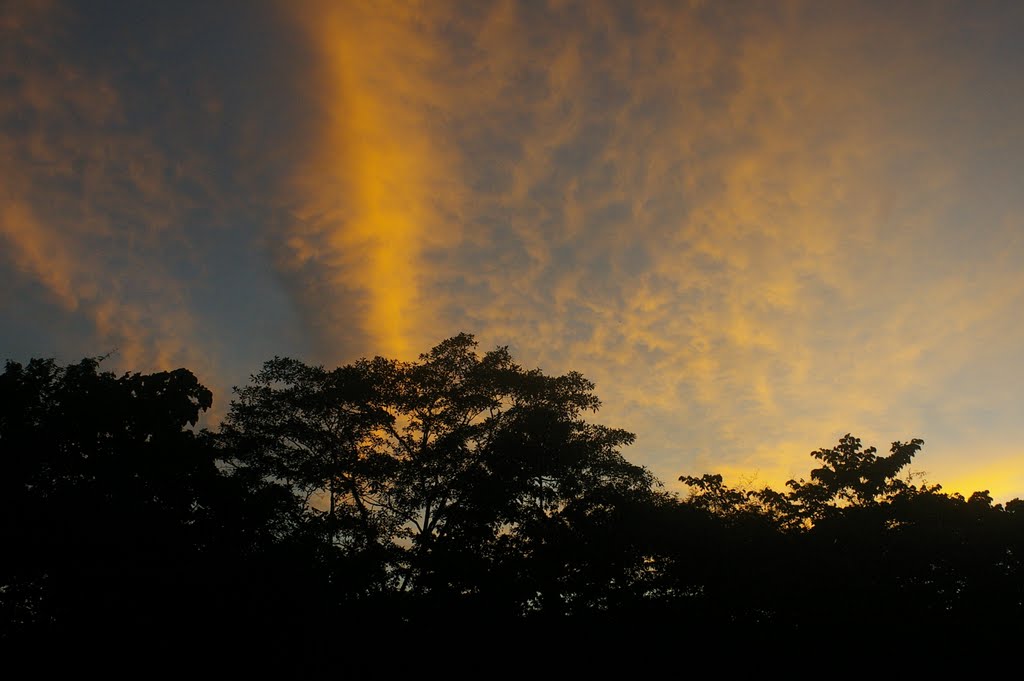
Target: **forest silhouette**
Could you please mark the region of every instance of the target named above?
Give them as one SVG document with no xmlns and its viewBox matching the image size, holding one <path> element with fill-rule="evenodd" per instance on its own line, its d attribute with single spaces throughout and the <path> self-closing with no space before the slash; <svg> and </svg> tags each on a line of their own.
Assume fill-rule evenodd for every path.
<svg viewBox="0 0 1024 681">
<path fill-rule="evenodd" d="M 378 357 L 331 369 L 282 358 L 270 359 L 235 396 L 217 431 L 195 429 L 201 412 L 211 407 L 213 395 L 186 369 L 151 374 L 103 372 L 100 358 L 63 366 L 50 359 L 8 364 L 0 379 L 0 438 L 3 559 L 0 563 L 0 640 L 7 649 L 130 650 L 145 656 L 246 649 L 300 666 L 302 657 L 345 644 L 348 669 L 360 668 L 359 646 L 383 642 L 409 654 L 409 668 L 428 664 L 420 654 L 439 639 L 494 647 L 522 639 L 565 652 L 567 633 L 599 641 L 801 640 L 801 636 L 857 637 L 893 624 L 914 635 L 1019 634 L 1024 605 L 1024 502 L 995 503 L 986 490 L 964 498 L 905 475 L 923 441 L 894 442 L 886 455 L 850 436 L 811 454 L 817 467 L 782 490 L 730 488 L 719 474 L 683 475 L 689 495 L 670 494 L 650 472 L 623 457 L 634 434 L 593 422 L 600 405 L 592 383 L 576 372 L 553 377 L 519 366 L 503 346 L 481 354 L 472 335 L 460 333 L 409 363 Z M 435 646 L 432 661 L 467 655 Z"/>
</svg>

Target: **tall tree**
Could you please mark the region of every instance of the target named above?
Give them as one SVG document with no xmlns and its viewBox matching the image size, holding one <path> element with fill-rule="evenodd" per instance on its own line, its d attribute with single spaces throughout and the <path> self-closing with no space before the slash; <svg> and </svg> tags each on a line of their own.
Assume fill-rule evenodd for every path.
<svg viewBox="0 0 1024 681">
<path fill-rule="evenodd" d="M 394 530 L 387 522 L 380 485 L 390 461 L 376 452 L 391 416 L 373 404 L 373 387 L 361 367 L 343 367 L 330 371 L 291 359 L 276 358 L 266 363 L 249 385 L 239 390 L 219 433 L 225 460 L 242 476 L 287 489 L 324 522 L 324 530 L 336 541 L 364 549 Z"/>
<path fill-rule="evenodd" d="M 909 465 L 923 444 L 923 440 L 915 438 L 906 443 L 898 441 L 892 442 L 889 456 L 879 456 L 875 447 L 862 448 L 861 439 L 846 434 L 834 448 L 821 449 L 811 453 L 812 457 L 822 462 L 822 466 L 811 471 L 810 480 L 791 480 L 786 484 L 790 487 L 789 500 L 797 515 L 812 522 L 819 522 L 835 515 L 838 510 L 848 507 L 864 508 L 890 501 L 899 494 L 910 490 L 910 484 L 899 478 L 899 474 Z"/>
<path fill-rule="evenodd" d="M 650 493 L 655 482 L 647 470 L 626 462 L 619 450 L 634 440 L 632 433 L 591 423 L 584 416 L 600 407 L 593 384 L 576 372 L 554 377 L 518 366 L 504 346 L 480 355 L 473 335 L 461 334 L 444 341 L 412 363 L 376 357 L 332 370 L 283 359 L 269 361 L 249 386 L 238 390 L 223 430 L 226 453 L 240 472 L 287 485 L 308 504 L 310 515 L 330 524 L 335 543 L 346 549 L 380 548 L 395 557 L 389 570 L 397 588 L 418 594 L 473 593 L 489 588 L 482 583 L 513 558 L 551 550 L 556 536 L 585 505 L 589 517 L 608 509 L 613 497 Z M 536 596 L 538 586 L 523 584 L 523 601 Z"/>
<path fill-rule="evenodd" d="M 0 539 L 4 558 L 0 563 L 0 606 L 12 636 L 53 628 L 80 638 L 88 632 L 77 628 L 91 621 L 93 632 L 126 617 L 173 619 L 168 608 L 182 601 L 198 572 L 187 567 L 220 540 L 213 509 L 219 496 L 219 479 L 212 452 L 189 428 L 212 403 L 212 395 L 188 370 L 118 376 L 99 370 L 100 360 L 91 358 L 66 366 L 38 358 L 25 365 L 9 361 L 0 379 Z"/>
</svg>

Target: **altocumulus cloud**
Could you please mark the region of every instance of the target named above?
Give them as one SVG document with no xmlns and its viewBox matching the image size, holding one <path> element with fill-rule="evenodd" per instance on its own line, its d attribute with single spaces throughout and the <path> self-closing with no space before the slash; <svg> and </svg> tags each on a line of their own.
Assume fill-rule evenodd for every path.
<svg viewBox="0 0 1024 681">
<path fill-rule="evenodd" d="M 595 381 L 605 404 L 601 420 L 639 432 L 632 455 L 667 481 L 682 473 L 717 470 L 774 484 L 807 470 L 807 453 L 850 431 L 883 448 L 890 439 L 926 438 L 923 466 L 952 487 L 971 484 L 983 470 L 996 497 L 1024 493 L 1019 451 L 1020 347 L 1024 331 L 1015 318 L 1022 301 L 1022 95 L 1020 82 L 1022 10 L 1004 5 L 618 2 L 259 3 L 249 18 L 205 10 L 192 22 L 140 13 L 107 54 L 77 44 L 86 25 L 77 6 L 28 4 L 4 20 L 4 53 L 2 233 L 5 263 L 20 293 L 4 299 L 5 310 L 46 307 L 31 323 L 75 337 L 69 318 L 85 324 L 84 336 L 122 345 L 134 364 L 186 362 L 229 386 L 272 354 L 298 354 L 330 364 L 378 353 L 409 358 L 460 329 L 476 333 L 484 346 L 508 343 L 521 362 L 553 372 L 577 369 Z"/>
<path fill-rule="evenodd" d="M 805 469 L 806 453 L 849 430 L 880 440 L 935 435 L 930 468 L 941 471 L 977 428 L 951 425 L 949 413 L 995 401 L 994 411 L 1010 409 L 1014 389 L 998 372 L 1019 372 L 1012 351 L 1022 332 L 1007 321 L 1020 301 L 1020 209 L 1005 145 L 1021 146 L 1010 69 L 999 62 L 1021 17 L 968 9 L 934 12 L 919 4 L 822 9 L 813 3 L 749 4 L 740 9 L 712 3 L 427 3 L 322 14 L 310 32 L 325 47 L 330 113 L 319 164 L 338 169 L 307 184 L 318 247 L 301 261 L 322 270 L 310 276 L 314 304 L 325 305 L 323 281 L 336 281 L 344 302 L 341 347 L 350 347 L 352 328 L 401 354 L 465 327 L 487 342 L 511 343 L 518 354 L 551 370 L 578 368 L 596 380 L 607 405 L 604 417 L 640 431 L 639 452 L 666 478 L 679 469 L 725 468 L 776 483 Z M 310 242 L 308 221 L 295 228 L 300 256 Z"/>
</svg>

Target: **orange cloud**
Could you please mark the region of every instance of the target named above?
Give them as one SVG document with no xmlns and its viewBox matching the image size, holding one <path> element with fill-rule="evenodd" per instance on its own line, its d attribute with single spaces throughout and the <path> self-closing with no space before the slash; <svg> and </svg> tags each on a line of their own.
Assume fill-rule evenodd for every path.
<svg viewBox="0 0 1024 681">
<path fill-rule="evenodd" d="M 983 333 L 1020 298 L 1010 260 L 961 288 L 956 252 L 935 252 L 936 270 L 920 258 L 939 230 L 956 231 L 947 216 L 968 178 L 959 160 L 972 143 L 940 117 L 950 91 L 967 87 L 971 65 L 939 48 L 948 17 L 917 21 L 909 14 L 878 15 L 869 7 L 823 15 L 800 3 L 733 12 L 711 5 L 588 3 L 584 6 L 499 2 L 461 13 L 442 3 L 407 8 L 348 8 L 313 31 L 326 54 L 332 122 L 316 167 L 334 179 L 311 187 L 309 234 L 298 245 L 335 289 L 367 300 L 357 317 L 378 349 L 427 347 L 430 341 L 464 327 L 488 343 L 510 343 L 519 356 L 552 372 L 578 368 L 595 380 L 606 405 L 603 418 L 639 431 L 638 454 L 668 480 L 699 459 L 738 468 L 776 457 L 772 477 L 803 470 L 806 453 L 848 430 L 883 441 L 922 435 L 921 395 L 944 387 L 977 349 L 964 330 Z M 1003 235 L 1020 223 L 1007 213 L 995 219 Z M 436 172 L 452 179 L 437 192 Z M 388 234 L 402 234 L 401 243 L 388 247 Z M 941 299 L 942 315 L 926 303 Z"/>
<path fill-rule="evenodd" d="M 176 239 L 175 227 L 192 202 L 165 181 L 170 163 L 143 131 L 125 129 L 122 100 L 106 73 L 83 65 L 61 50 L 79 18 L 58 3 L 20 3 L 5 13 L 0 26 L 0 79 L 7 87 L 0 103 L 0 242 L 4 245 L 0 257 L 24 280 L 42 287 L 66 314 L 86 319 L 94 333 L 89 346 L 94 354 L 117 348 L 114 364 L 135 370 L 161 369 L 187 365 L 210 374 L 210 365 L 194 347 L 194 325 L 182 299 L 181 282 L 165 268 L 161 258 Z"/>
<path fill-rule="evenodd" d="M 757 471 L 766 485 L 805 471 L 808 453 L 849 431 L 874 444 L 920 436 L 928 442 L 923 458 L 949 462 L 971 417 L 1017 401 L 1015 357 L 1024 333 L 1014 319 L 1024 296 L 1020 262 L 1023 207 L 1017 199 L 1020 104 L 993 80 L 982 47 L 1013 32 L 989 17 L 852 5 L 821 12 L 817 2 L 730 7 L 717 3 L 509 2 L 309 3 L 281 8 L 307 42 L 300 66 L 280 60 L 299 101 L 274 140 L 226 93 L 198 88 L 202 122 L 233 112 L 244 130 L 238 187 L 256 194 L 250 205 L 287 214 L 286 225 L 232 236 L 270 251 L 314 339 L 318 361 L 342 362 L 367 353 L 409 358 L 459 330 L 475 332 L 484 346 L 508 343 L 519 360 L 555 373 L 576 368 L 595 380 L 606 407 L 600 419 L 639 432 L 632 454 L 666 480 L 704 470 Z M 184 273 L 204 256 L 200 240 L 182 228 L 195 208 L 222 201 L 204 145 L 160 146 L 158 137 L 175 126 L 132 127 L 121 80 L 61 53 L 61 30 L 75 19 L 55 5 L 5 18 L 0 65 L 9 96 L 0 99 L 0 115 L 21 126 L 0 136 L 0 233 L 6 262 L 69 313 L 88 319 L 97 337 L 120 346 L 137 363 L 212 363 Z M 288 178 L 280 187 L 258 185 L 262 176 Z M 948 449 L 928 429 L 949 429 Z"/>
<path fill-rule="evenodd" d="M 95 289 L 80 291 L 74 281 L 73 264 L 60 239 L 47 232 L 46 227 L 38 221 L 29 205 L 10 195 L 0 197 L 0 234 L 6 241 L 9 249 L 8 256 L 16 266 L 28 275 L 40 281 L 55 297 L 64 308 L 70 311 L 77 310 L 81 297 L 92 298 L 95 294 Z"/>
<path fill-rule="evenodd" d="M 377 352 L 409 359 L 423 349 L 424 325 L 429 323 L 429 302 L 422 297 L 422 282 L 428 275 L 422 262 L 423 249 L 448 241 L 445 233 L 453 228 L 440 220 L 440 211 L 454 170 L 437 138 L 445 120 L 434 111 L 431 77 L 438 65 L 433 45 L 423 34 L 426 8 L 396 4 L 375 5 L 320 3 L 303 8 L 300 20 L 323 64 L 312 82 L 323 110 L 307 169 L 295 180 L 295 221 L 285 243 L 287 267 L 309 272 L 304 295 L 324 320 L 321 342 L 336 359 L 343 352 Z M 354 326 L 358 329 L 357 339 L 345 347 Z"/>
</svg>

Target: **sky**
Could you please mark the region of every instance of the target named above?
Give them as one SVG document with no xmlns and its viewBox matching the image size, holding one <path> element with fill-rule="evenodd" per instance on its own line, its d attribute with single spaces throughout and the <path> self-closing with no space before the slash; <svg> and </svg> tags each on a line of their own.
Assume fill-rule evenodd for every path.
<svg viewBox="0 0 1024 681">
<path fill-rule="evenodd" d="M 949 491 L 988 489 L 998 501 L 1024 495 L 1024 41 L 1024 2 L 665 1 L 147 2 L 4 0 L 0 5 L 0 361 L 53 356 L 64 363 L 113 352 L 103 365 L 120 372 L 189 368 L 216 394 L 211 426 L 227 412 L 231 391 L 276 355 L 331 367 L 375 355 L 411 360 L 457 332 L 474 333 L 482 351 L 506 344 L 519 364 L 555 375 L 576 369 L 594 382 L 603 406 L 595 420 L 638 434 L 626 457 L 649 468 L 672 490 L 684 491 L 678 476 L 722 472 L 730 483 L 755 488 L 807 476 L 815 462 L 807 454 L 851 433 L 886 453 L 894 440 L 925 439 L 912 470 Z"/>
</svg>

